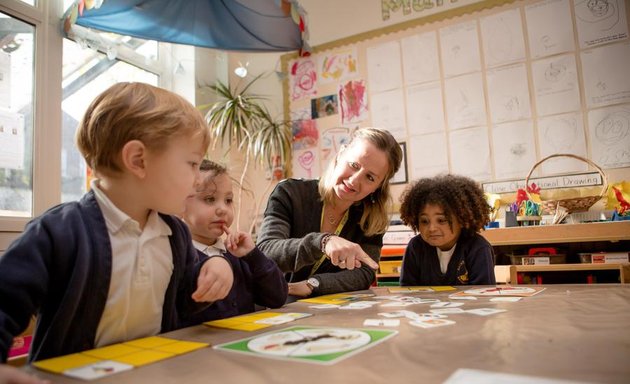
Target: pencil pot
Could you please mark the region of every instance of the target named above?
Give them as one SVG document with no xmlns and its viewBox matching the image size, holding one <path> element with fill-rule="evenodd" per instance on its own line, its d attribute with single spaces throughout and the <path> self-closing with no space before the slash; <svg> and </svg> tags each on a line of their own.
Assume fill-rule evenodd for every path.
<svg viewBox="0 0 630 384">
<path fill-rule="evenodd" d="M 600 193 L 596 195 L 581 196 L 551 199 L 544 199 L 541 194 L 543 209 L 549 213 L 554 214 L 558 206 L 565 208 L 569 213 L 586 211 L 597 202 L 607 193 L 608 183 L 607 177 L 603 170 L 596 164 L 588 159 L 572 154 L 553 154 L 538 161 L 531 169 L 526 177 L 525 182 L 526 186 L 529 186 L 529 179 L 536 168 L 544 162 L 553 158 L 566 157 L 573 158 L 584 162 L 598 171 L 602 178 L 602 187 Z M 531 200 L 530 192 L 526 188 L 526 192 L 530 199 Z"/>
</svg>

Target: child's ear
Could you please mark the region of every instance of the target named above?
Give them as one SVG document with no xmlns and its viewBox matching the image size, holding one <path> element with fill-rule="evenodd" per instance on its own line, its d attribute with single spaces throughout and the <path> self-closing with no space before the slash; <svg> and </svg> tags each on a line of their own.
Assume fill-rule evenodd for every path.
<svg viewBox="0 0 630 384">
<path fill-rule="evenodd" d="M 138 177 L 144 178 L 146 171 L 146 158 L 147 150 L 144 144 L 138 140 L 131 140 L 124 145 L 121 151 L 121 153 L 123 168 L 129 171 Z"/>
</svg>

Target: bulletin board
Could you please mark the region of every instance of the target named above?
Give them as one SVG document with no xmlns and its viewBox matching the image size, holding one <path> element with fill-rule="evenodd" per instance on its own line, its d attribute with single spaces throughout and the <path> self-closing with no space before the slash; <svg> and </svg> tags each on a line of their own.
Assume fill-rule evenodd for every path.
<svg viewBox="0 0 630 384">
<path fill-rule="evenodd" d="M 623 0 L 527 0 L 505 2 L 485 1 L 384 29 L 373 31 L 316 47 L 309 57 L 283 56 L 285 114 L 293 123 L 293 177 L 317 178 L 356 127 L 373 126 L 387 128 L 405 148 L 406 157 L 404 182 L 447 172 L 465 175 L 482 182 L 524 179 L 535 163 L 553 153 L 571 153 L 591 160 L 605 170 L 630 168 L 630 76 L 629 5 Z M 587 163 L 570 158 L 555 158 L 538 167 L 533 175 L 539 177 L 589 171 Z"/>
</svg>

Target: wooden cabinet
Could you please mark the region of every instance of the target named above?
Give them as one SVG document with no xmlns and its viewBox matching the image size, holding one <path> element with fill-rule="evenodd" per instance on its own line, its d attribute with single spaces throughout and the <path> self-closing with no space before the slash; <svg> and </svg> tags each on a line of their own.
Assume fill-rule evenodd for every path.
<svg viewBox="0 0 630 384">
<path fill-rule="evenodd" d="M 497 264 L 510 264 L 509 255 L 526 254 L 529 247 L 552 246 L 561 248 L 567 255 L 567 264 L 533 265 L 510 265 L 510 279 L 512 284 L 559 283 L 630 283 L 630 264 L 602 264 L 580 263 L 579 253 L 610 252 L 630 251 L 630 221 L 619 221 L 617 222 L 606 222 L 503 228 L 486 230 L 481 233 L 493 246 L 497 255 Z"/>
</svg>

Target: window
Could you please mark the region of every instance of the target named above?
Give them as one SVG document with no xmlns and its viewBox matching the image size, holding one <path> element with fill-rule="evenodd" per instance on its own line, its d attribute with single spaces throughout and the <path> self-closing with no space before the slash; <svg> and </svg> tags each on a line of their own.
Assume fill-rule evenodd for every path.
<svg viewBox="0 0 630 384">
<path fill-rule="evenodd" d="M 33 171 L 32 162 L 33 140 L 33 118 L 34 94 L 33 90 L 34 68 L 34 47 L 35 27 L 5 13 L 0 12 L 0 79 L 0 149 L 0 216 L 29 217 L 33 215 Z"/>
</svg>

